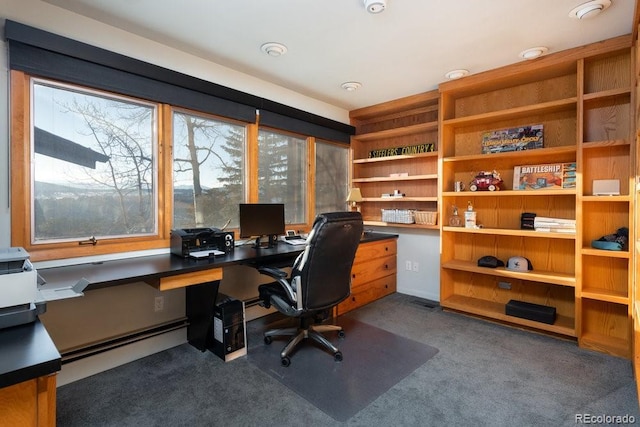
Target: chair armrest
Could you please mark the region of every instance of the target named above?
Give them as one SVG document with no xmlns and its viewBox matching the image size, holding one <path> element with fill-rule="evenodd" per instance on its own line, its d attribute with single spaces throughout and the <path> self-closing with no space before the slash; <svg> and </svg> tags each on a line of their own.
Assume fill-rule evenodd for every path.
<svg viewBox="0 0 640 427">
<path fill-rule="evenodd" d="M 288 273 L 284 271 L 277 268 L 272 267 L 268 267 L 260 266 L 262 267 L 258 267 L 258 271 L 262 274 L 268 275 L 269 276 L 277 280 L 278 279 L 286 278 L 288 274 Z"/>
</svg>

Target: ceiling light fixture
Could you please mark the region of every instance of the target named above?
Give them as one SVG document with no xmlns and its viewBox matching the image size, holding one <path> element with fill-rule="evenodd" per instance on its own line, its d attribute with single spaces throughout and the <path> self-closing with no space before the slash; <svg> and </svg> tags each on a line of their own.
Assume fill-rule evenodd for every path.
<svg viewBox="0 0 640 427">
<path fill-rule="evenodd" d="M 386 0 L 363 0 L 365 8 L 369 13 L 376 14 L 383 12 L 386 8 Z"/>
<path fill-rule="evenodd" d="M 288 50 L 286 46 L 280 43 L 274 42 L 265 43 L 261 46 L 261 50 L 270 56 L 277 57 L 286 54 Z"/>
<path fill-rule="evenodd" d="M 523 51 L 519 53 L 520 57 L 526 60 L 531 60 L 539 57 L 546 53 L 548 50 L 548 48 L 541 46 L 538 47 L 530 48 Z"/>
<path fill-rule="evenodd" d="M 465 69 L 459 69 L 455 70 L 452 70 L 445 74 L 445 77 L 450 80 L 453 80 L 461 78 L 469 74 L 469 71 Z"/>
<path fill-rule="evenodd" d="M 341 88 L 342 88 L 347 91 L 351 92 L 356 90 L 360 88 L 362 85 L 361 83 L 353 81 L 349 81 L 351 82 L 346 82 L 341 84 Z"/>
<path fill-rule="evenodd" d="M 584 19 L 588 19 L 596 16 L 611 5 L 611 0 L 592 0 L 582 4 L 573 9 L 569 13 L 569 17 L 581 20 Z"/>
</svg>

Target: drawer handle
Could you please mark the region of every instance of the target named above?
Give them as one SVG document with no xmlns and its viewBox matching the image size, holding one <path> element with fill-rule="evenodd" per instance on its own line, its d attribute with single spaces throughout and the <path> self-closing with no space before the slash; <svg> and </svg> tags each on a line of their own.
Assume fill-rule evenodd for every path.
<svg viewBox="0 0 640 427">
<path fill-rule="evenodd" d="M 356 278 L 356 274 L 352 274 L 352 278 L 355 279 Z"/>
<path fill-rule="evenodd" d="M 388 251 L 390 249 L 387 247 L 385 247 L 385 251 Z"/>
<path fill-rule="evenodd" d="M 384 267 L 384 269 L 389 269 L 389 268 L 388 264 L 385 264 Z"/>
<path fill-rule="evenodd" d="M 354 302 L 356 301 L 356 298 L 354 297 L 351 298 L 353 303 Z"/>
</svg>

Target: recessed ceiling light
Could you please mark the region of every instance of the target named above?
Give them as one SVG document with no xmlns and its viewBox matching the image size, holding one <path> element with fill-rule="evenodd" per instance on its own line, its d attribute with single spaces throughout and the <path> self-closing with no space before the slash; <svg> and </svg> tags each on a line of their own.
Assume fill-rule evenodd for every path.
<svg viewBox="0 0 640 427">
<path fill-rule="evenodd" d="M 346 82 L 341 84 L 341 88 L 346 89 L 344 90 L 349 91 L 351 92 L 356 90 L 360 88 L 362 85 L 361 83 L 353 81 L 349 81 L 351 82 Z"/>
<path fill-rule="evenodd" d="M 445 74 L 445 77 L 448 79 L 453 80 L 461 78 L 469 74 L 469 71 L 465 69 L 459 69 L 455 70 L 452 70 Z"/>
<path fill-rule="evenodd" d="M 573 9 L 569 13 L 569 17 L 577 19 L 586 19 L 591 18 L 596 16 L 611 5 L 611 0 L 592 0 L 582 4 Z"/>
<path fill-rule="evenodd" d="M 285 54 L 288 50 L 286 46 L 280 43 L 274 42 L 265 43 L 261 46 L 261 50 L 271 56 L 277 57 Z"/>
<path fill-rule="evenodd" d="M 370 13 L 375 14 L 383 12 L 386 8 L 386 0 L 363 0 L 366 10 Z"/>
<path fill-rule="evenodd" d="M 529 60 L 537 58 L 541 56 L 547 52 L 548 48 L 541 46 L 540 47 L 536 47 L 524 50 L 525 51 L 520 52 L 519 56 L 524 59 Z"/>
</svg>

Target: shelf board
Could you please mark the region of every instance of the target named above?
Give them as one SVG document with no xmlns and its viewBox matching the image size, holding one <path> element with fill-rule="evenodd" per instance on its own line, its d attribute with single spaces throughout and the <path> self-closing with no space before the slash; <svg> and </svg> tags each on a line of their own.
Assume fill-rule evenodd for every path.
<svg viewBox="0 0 640 427">
<path fill-rule="evenodd" d="M 531 196 L 554 196 L 558 195 L 565 196 L 575 196 L 577 193 L 576 189 L 547 189 L 543 190 L 510 190 L 488 191 L 479 191 L 473 192 L 469 191 L 455 192 L 449 191 L 441 193 L 443 196 L 454 197 L 471 197 L 469 196 L 477 197 L 493 197 L 500 196 L 507 197 L 520 196 L 524 197 Z"/>
<path fill-rule="evenodd" d="M 601 334 L 588 332 L 582 334 L 579 338 L 579 343 L 581 347 L 589 348 L 595 350 L 617 356 L 628 358 L 630 357 L 630 345 L 629 341 L 621 338 L 606 336 Z"/>
<path fill-rule="evenodd" d="M 583 289 L 580 295 L 583 298 L 614 303 L 625 305 L 629 305 L 629 299 L 626 293 L 618 292 L 607 291 L 600 289 L 583 288 Z"/>
<path fill-rule="evenodd" d="M 438 198 L 434 196 L 435 197 L 410 197 L 406 196 L 397 198 L 393 197 L 386 198 L 380 197 L 367 198 L 363 198 L 362 202 L 437 202 Z"/>
<path fill-rule="evenodd" d="M 555 239 L 560 239 L 575 240 L 576 236 L 575 233 L 553 232 L 545 232 L 532 230 L 512 229 L 488 228 L 471 228 L 459 227 L 443 226 L 443 231 L 450 232 L 476 234 L 499 235 L 504 236 L 527 237 L 533 237 Z"/>
<path fill-rule="evenodd" d="M 560 154 L 575 153 L 577 152 L 577 148 L 574 144 L 569 146 L 542 148 L 530 150 L 517 151 L 498 153 L 468 155 L 449 157 L 444 157 L 442 161 L 446 163 L 455 162 L 470 162 L 480 160 L 485 160 L 489 158 L 501 159 L 510 158 L 514 158 L 520 160 L 526 152 L 527 162 L 536 157 L 551 158 Z"/>
<path fill-rule="evenodd" d="M 463 271 L 480 274 L 503 277 L 528 281 L 552 284 L 571 287 L 575 287 L 576 280 L 573 275 L 546 271 L 534 270 L 526 272 L 520 272 L 509 270 L 504 267 L 491 268 L 485 267 L 479 267 L 476 262 L 457 260 L 452 260 L 442 264 L 443 268 L 452 270 Z"/>
<path fill-rule="evenodd" d="M 572 337 L 576 337 L 575 322 L 573 318 L 558 315 L 554 324 L 552 325 L 511 316 L 505 314 L 505 305 L 506 304 L 458 295 L 454 295 L 440 302 L 441 306 L 447 308 L 501 321 L 558 334 Z"/>
<path fill-rule="evenodd" d="M 577 107 L 577 96 L 564 99 L 512 108 L 475 115 L 443 120 L 443 126 L 459 127 L 493 122 L 497 120 L 501 120 L 513 118 L 525 117 L 538 114 L 551 113 L 568 110 Z"/>
<path fill-rule="evenodd" d="M 363 222 L 365 226 L 370 226 L 393 227 L 408 228 L 421 229 L 425 229 L 438 230 L 440 225 L 415 224 L 392 223 L 375 220 L 364 220 Z"/>
<path fill-rule="evenodd" d="M 581 249 L 581 254 L 584 255 L 594 256 L 601 257 L 616 258 L 629 259 L 630 255 L 629 251 L 613 251 L 591 248 L 585 247 Z"/>
<path fill-rule="evenodd" d="M 601 202 L 605 203 L 614 202 L 623 202 L 627 203 L 631 201 L 629 195 L 625 195 L 603 196 L 598 196 L 586 195 L 581 197 L 582 202 Z"/>
<path fill-rule="evenodd" d="M 438 155 L 437 151 L 432 152 L 418 154 L 393 156 L 379 157 L 359 159 L 354 159 L 352 163 L 356 164 L 360 164 L 381 162 L 385 162 L 403 160 L 407 160 L 420 158 L 433 157 L 437 157 Z"/>
<path fill-rule="evenodd" d="M 612 140 L 590 141 L 586 141 L 582 143 L 582 149 L 591 149 L 606 148 L 616 146 L 630 146 L 629 141 L 625 139 L 616 139 Z"/>
<path fill-rule="evenodd" d="M 619 96 L 630 95 L 633 89 L 630 88 L 617 88 L 613 89 L 591 93 L 585 93 L 582 98 L 586 101 L 601 99 L 614 98 Z"/>
<path fill-rule="evenodd" d="M 394 137 L 410 135 L 418 133 L 437 130 L 438 128 L 438 121 L 419 124 L 390 129 L 358 135 L 354 135 L 351 137 L 363 142 Z"/>
<path fill-rule="evenodd" d="M 438 174 L 425 174 L 423 175 L 413 175 L 397 177 L 391 177 L 385 176 L 381 177 L 359 178 L 353 178 L 352 182 L 366 183 L 369 182 L 391 182 L 402 181 L 425 180 L 433 180 L 438 179 Z"/>
</svg>

